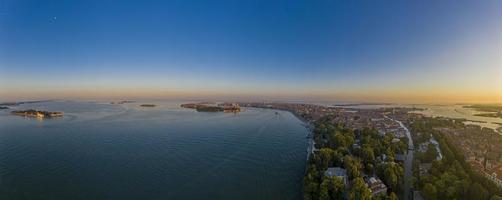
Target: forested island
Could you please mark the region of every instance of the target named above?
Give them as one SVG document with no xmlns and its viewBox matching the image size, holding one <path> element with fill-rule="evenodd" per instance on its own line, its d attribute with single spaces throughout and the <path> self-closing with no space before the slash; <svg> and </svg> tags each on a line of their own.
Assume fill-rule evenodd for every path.
<svg viewBox="0 0 502 200">
<path fill-rule="evenodd" d="M 151 107 L 149 108 L 153 107 L 157 107 L 156 106 L 155 104 L 141 104 L 140 107 Z"/>
<path fill-rule="evenodd" d="M 50 118 L 61 117 L 63 116 L 63 112 L 56 112 L 42 111 L 31 109 L 28 110 L 12 111 L 11 114 L 21 116 L 27 117 L 42 118 Z"/>
</svg>

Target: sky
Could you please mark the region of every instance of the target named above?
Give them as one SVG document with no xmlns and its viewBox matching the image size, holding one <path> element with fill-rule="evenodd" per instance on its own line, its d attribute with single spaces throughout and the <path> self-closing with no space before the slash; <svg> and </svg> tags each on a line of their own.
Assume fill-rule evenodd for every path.
<svg viewBox="0 0 502 200">
<path fill-rule="evenodd" d="M 48 1 L 0 0 L 0 100 L 67 99 L 206 98 L 220 98 L 250 100 L 269 100 L 274 99 L 347 102 L 386 102 L 409 103 L 475 102 L 484 103 L 502 102 L 502 1 L 447 1 L 426 0 L 418 1 L 401 1 L 277 0 L 228 0 L 105 1 Z"/>
</svg>

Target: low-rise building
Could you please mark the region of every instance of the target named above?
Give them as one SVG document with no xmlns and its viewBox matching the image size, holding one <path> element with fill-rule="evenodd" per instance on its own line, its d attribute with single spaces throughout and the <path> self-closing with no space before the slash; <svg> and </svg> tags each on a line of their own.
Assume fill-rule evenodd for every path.
<svg viewBox="0 0 502 200">
<path fill-rule="evenodd" d="M 420 176 L 423 176 L 428 174 L 428 172 L 430 169 L 432 165 L 431 163 L 423 163 L 419 165 L 419 172 Z"/>
<path fill-rule="evenodd" d="M 484 176 L 494 182 L 498 187 L 502 187 L 502 180 L 501 180 L 497 178 L 497 174 L 495 173 L 490 174 L 485 172 L 482 172 Z"/>
<path fill-rule="evenodd" d="M 404 154 L 396 154 L 394 159 L 395 159 L 396 162 L 404 163 L 404 162 L 406 159 L 406 155 Z"/>
<path fill-rule="evenodd" d="M 328 168 L 324 173 L 325 176 L 331 178 L 336 176 L 337 177 L 342 178 L 343 181 L 345 185 L 347 185 L 348 179 L 347 173 L 345 169 L 338 167 L 330 167 L 332 168 Z"/>
<path fill-rule="evenodd" d="M 367 182 L 367 184 L 369 188 L 372 192 L 372 195 L 374 196 L 383 195 L 381 194 L 386 195 L 387 191 L 387 187 L 386 186 L 379 178 L 375 177 L 370 177 Z"/>
</svg>

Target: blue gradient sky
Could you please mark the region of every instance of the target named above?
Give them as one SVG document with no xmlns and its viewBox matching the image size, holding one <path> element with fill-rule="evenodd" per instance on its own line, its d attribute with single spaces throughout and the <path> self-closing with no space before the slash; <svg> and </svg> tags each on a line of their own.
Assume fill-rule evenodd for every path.
<svg viewBox="0 0 502 200">
<path fill-rule="evenodd" d="M 84 98 L 160 98 L 183 97 L 273 98 L 351 101 L 425 102 L 502 101 L 502 1 L 313 1 L 286 0 L 282 1 L 185 1 L 7 1 L 0 2 L 0 99 L 31 99 L 52 97 L 77 99 Z"/>
</svg>

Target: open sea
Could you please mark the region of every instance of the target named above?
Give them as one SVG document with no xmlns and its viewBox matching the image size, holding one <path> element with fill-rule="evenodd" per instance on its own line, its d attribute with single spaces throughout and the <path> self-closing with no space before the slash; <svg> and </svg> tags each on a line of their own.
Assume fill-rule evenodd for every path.
<svg viewBox="0 0 502 200">
<path fill-rule="evenodd" d="M 302 199 L 301 186 L 305 165 L 308 131 L 299 120 L 289 112 L 254 108 L 246 108 L 242 113 L 206 113 L 178 107 L 182 102 L 161 101 L 141 102 L 119 105 L 112 105 L 107 102 L 53 101 L 49 102 L 24 104 L 0 111 L 0 199 L 26 200 L 83 199 L 224 199 Z M 54 111 L 62 111 L 66 114 L 63 118 L 42 120 L 11 115 L 10 110 L 32 109 Z M 143 108 L 138 105 L 143 103 L 152 103 L 159 106 L 152 108 Z"/>
</svg>

